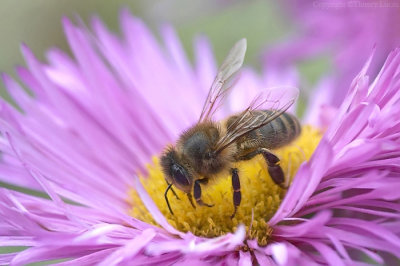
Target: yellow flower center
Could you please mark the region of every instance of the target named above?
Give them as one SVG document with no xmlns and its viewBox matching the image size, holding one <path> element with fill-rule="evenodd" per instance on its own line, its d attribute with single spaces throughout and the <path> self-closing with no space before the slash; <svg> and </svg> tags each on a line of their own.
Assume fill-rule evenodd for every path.
<svg viewBox="0 0 400 266">
<path fill-rule="evenodd" d="M 256 239 L 260 245 L 266 245 L 272 230 L 267 223 L 279 207 L 286 191 L 274 183 L 268 173 L 266 162 L 263 157 L 259 155 L 250 160 L 238 162 L 236 166 L 239 170 L 239 174 L 241 185 L 242 200 L 234 219 L 230 218 L 234 210 L 232 184 L 230 175 L 224 174 L 216 178 L 216 182 L 202 186 L 202 198 L 204 202 L 215 205 L 213 207 L 199 206 L 194 209 L 185 194 L 177 189 L 175 190 L 179 198 L 178 200 L 171 191 L 168 196 L 174 215 L 169 212 L 164 196 L 167 185 L 160 166 L 158 157 L 153 157 L 153 163 L 147 166 L 149 175 L 145 177 L 140 177 L 145 188 L 155 203 L 171 225 L 183 232 L 189 231 L 198 236 L 209 237 L 221 236 L 229 232 L 234 232 L 240 224 L 245 225 L 248 239 Z M 280 158 L 280 165 L 284 171 L 287 184 L 290 184 L 300 165 L 311 157 L 321 138 L 321 132 L 317 129 L 310 126 L 304 126 L 301 135 L 292 143 L 273 152 Z M 157 225 L 134 189 L 129 189 L 129 202 L 132 206 L 129 211 L 132 216 L 148 223 Z"/>
</svg>

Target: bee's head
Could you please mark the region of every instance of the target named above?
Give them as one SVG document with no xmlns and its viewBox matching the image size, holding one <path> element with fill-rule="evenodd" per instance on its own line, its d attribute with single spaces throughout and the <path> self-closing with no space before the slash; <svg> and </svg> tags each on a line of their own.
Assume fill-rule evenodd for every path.
<svg viewBox="0 0 400 266">
<path fill-rule="evenodd" d="M 161 157 L 160 161 L 165 177 L 165 178 L 168 183 L 173 185 L 186 193 L 190 193 L 192 189 L 193 183 L 193 178 L 186 167 L 184 165 L 182 161 L 180 160 L 176 151 L 173 147 L 169 147 L 164 153 Z"/>
</svg>

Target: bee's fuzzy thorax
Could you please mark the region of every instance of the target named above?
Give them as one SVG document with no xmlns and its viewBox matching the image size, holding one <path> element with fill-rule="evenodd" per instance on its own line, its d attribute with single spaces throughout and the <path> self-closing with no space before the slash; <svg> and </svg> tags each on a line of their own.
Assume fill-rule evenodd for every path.
<svg viewBox="0 0 400 266">
<path fill-rule="evenodd" d="M 208 122 L 198 123 L 184 132 L 182 134 L 177 142 L 176 148 L 177 152 L 182 160 L 187 162 L 196 174 L 202 176 L 209 176 L 220 172 L 230 160 L 222 157 L 214 152 L 214 147 L 222 134 L 218 123 L 207 121 Z M 225 156 L 225 153 L 221 154 Z"/>
</svg>

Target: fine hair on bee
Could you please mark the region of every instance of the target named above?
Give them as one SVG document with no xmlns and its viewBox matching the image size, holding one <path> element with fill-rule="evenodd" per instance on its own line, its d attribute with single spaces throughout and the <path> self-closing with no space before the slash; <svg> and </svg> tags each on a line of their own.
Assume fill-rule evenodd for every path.
<svg viewBox="0 0 400 266">
<path fill-rule="evenodd" d="M 176 143 L 167 147 L 161 155 L 160 161 L 167 185 L 165 192 L 165 198 L 169 211 L 173 214 L 167 195 L 170 189 L 176 195 L 173 187 L 185 192 L 194 209 L 196 205 L 212 207 L 212 204 L 203 202 L 202 197 L 202 186 L 208 185 L 210 179 L 216 178 L 221 173 L 225 171 L 230 172 L 233 191 L 233 201 L 234 211 L 230 218 L 234 217 L 241 202 L 241 190 L 239 171 L 235 166 L 235 162 L 253 159 L 255 155 L 262 155 L 266 162 L 268 171 L 273 181 L 281 187 L 285 187 L 285 177 L 280 164 L 280 159 L 271 151 L 286 145 L 298 137 L 301 131 L 301 127 L 297 118 L 285 111 L 296 101 L 298 90 L 294 88 L 276 88 L 271 91 L 262 91 L 242 112 L 232 115 L 221 121 L 213 121 L 213 116 L 230 88 L 231 82 L 243 63 L 247 44 L 244 38 L 234 45 L 221 66 L 210 88 L 197 123 L 182 133 Z M 273 92 L 280 92 L 282 96 L 286 93 L 285 89 L 290 89 L 292 94 L 286 97 L 284 101 L 277 99 L 272 99 Z M 273 104 L 268 108 L 262 108 L 266 103 Z"/>
</svg>

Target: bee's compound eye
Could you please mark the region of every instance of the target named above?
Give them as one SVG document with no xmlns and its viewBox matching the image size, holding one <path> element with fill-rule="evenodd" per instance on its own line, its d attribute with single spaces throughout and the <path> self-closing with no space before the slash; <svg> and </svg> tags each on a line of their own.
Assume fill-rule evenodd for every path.
<svg viewBox="0 0 400 266">
<path fill-rule="evenodd" d="M 172 167 L 173 177 L 176 183 L 177 183 L 183 186 L 189 186 L 190 184 L 188 179 L 187 174 L 185 170 L 182 166 L 174 164 Z"/>
</svg>

